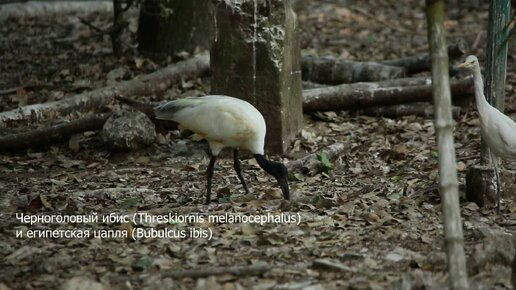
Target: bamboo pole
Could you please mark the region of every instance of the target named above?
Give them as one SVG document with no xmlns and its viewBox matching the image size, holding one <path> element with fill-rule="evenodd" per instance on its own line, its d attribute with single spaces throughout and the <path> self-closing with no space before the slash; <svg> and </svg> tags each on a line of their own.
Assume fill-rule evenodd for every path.
<svg viewBox="0 0 516 290">
<path fill-rule="evenodd" d="M 457 171 L 453 135 L 453 122 L 451 108 L 451 98 L 448 67 L 448 57 L 446 47 L 444 23 L 444 0 L 426 0 L 426 11 L 428 27 L 428 41 L 430 45 L 432 64 L 432 75 L 434 91 L 434 122 L 438 141 L 439 171 L 439 184 L 443 214 L 444 232 L 450 289 L 457 290 L 464 290 L 469 289 L 465 262 L 464 245 L 459 203 Z"/>
</svg>

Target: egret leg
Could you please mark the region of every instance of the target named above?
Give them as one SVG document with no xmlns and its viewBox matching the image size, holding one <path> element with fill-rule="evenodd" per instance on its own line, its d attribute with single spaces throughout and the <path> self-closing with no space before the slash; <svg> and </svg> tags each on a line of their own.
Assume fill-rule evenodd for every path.
<svg viewBox="0 0 516 290">
<path fill-rule="evenodd" d="M 490 158 L 494 168 L 496 180 L 496 195 L 497 203 L 496 208 L 497 214 L 500 214 L 500 205 L 501 195 L 500 191 L 501 191 L 500 181 L 498 165 L 497 157 L 495 156 L 490 152 L 489 151 Z"/>
<path fill-rule="evenodd" d="M 234 168 L 236 172 L 238 177 L 242 184 L 247 195 L 248 193 L 249 195 L 249 190 L 247 185 L 243 177 L 242 173 L 241 166 L 238 154 L 238 150 L 236 149 L 233 150 L 234 156 Z"/>
<path fill-rule="evenodd" d="M 212 155 L 211 156 L 210 162 L 207 169 L 207 187 L 206 200 L 206 204 L 209 204 L 211 200 L 211 192 L 213 173 L 214 171 L 214 167 L 217 157 Z"/>
</svg>

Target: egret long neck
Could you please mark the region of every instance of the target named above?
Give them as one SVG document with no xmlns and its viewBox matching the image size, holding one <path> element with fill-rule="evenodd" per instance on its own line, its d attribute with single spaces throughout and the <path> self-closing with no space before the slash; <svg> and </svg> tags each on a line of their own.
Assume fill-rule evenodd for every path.
<svg viewBox="0 0 516 290">
<path fill-rule="evenodd" d="M 474 89 L 477 107 L 478 110 L 481 115 L 485 115 L 487 109 L 490 105 L 489 104 L 485 98 L 484 93 L 484 86 L 481 72 L 480 68 L 477 64 L 473 69 L 474 85 Z"/>
</svg>

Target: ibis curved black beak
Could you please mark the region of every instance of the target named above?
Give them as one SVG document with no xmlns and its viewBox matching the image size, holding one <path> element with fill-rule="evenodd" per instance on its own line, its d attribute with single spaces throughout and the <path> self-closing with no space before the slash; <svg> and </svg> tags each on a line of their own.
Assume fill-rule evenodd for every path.
<svg viewBox="0 0 516 290">
<path fill-rule="evenodd" d="M 290 200 L 290 194 L 288 182 L 288 170 L 283 163 L 271 161 L 266 159 L 263 155 L 259 154 L 255 154 L 254 156 L 258 163 L 261 168 L 271 175 L 275 177 L 282 191 L 283 195 L 286 200 Z"/>
</svg>

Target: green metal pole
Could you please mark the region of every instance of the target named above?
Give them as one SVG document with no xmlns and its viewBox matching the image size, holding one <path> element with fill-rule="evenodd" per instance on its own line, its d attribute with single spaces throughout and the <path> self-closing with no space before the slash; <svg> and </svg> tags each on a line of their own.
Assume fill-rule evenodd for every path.
<svg viewBox="0 0 516 290">
<path fill-rule="evenodd" d="M 486 67 L 486 82 L 485 91 L 486 97 L 489 102 L 503 112 L 504 108 L 505 95 L 504 93 L 505 87 L 508 41 L 509 31 L 511 0 L 491 0 L 489 10 L 489 17 L 486 58 L 487 62 Z"/>
<path fill-rule="evenodd" d="M 497 108 L 502 112 L 504 111 L 506 70 L 509 30 L 508 26 L 510 22 L 510 12 L 511 0 L 491 0 L 489 8 L 489 17 L 487 43 L 486 56 L 486 77 L 485 92 L 486 98 L 489 103 Z M 485 165 L 489 163 L 489 156 L 487 146 L 482 139 L 481 152 L 481 164 Z"/>
</svg>

